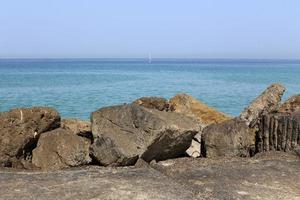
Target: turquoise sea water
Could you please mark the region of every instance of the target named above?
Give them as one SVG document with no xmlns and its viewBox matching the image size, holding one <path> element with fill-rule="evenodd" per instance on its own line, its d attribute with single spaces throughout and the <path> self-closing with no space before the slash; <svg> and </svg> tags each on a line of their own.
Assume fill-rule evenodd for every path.
<svg viewBox="0 0 300 200">
<path fill-rule="evenodd" d="M 262 92 L 270 83 L 277 82 L 284 84 L 287 89 L 283 99 L 300 92 L 300 61 L 276 60 L 169 60 L 165 59 L 155 60 L 150 63 L 146 60 L 106 59 L 39 59 L 35 60 L 3 59 L 0 62 L 0 111 L 5 111 L 15 107 L 42 106 L 54 107 L 65 117 L 88 119 L 91 112 L 103 107 L 132 101 L 143 96 L 160 96 L 169 98 L 178 93 L 188 93 L 208 104 L 230 115 L 238 115 L 249 102 Z"/>
</svg>

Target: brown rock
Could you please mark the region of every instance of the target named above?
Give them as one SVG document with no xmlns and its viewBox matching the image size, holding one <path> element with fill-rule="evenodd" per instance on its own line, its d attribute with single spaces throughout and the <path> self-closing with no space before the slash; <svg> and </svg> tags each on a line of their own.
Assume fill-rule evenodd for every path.
<svg viewBox="0 0 300 200">
<path fill-rule="evenodd" d="M 104 108 L 92 113 L 92 131 L 96 142 L 92 147 L 93 156 L 102 164 L 107 165 L 126 165 L 134 160 L 134 163 L 138 157 L 142 157 L 145 161 L 149 162 L 154 159 L 157 160 L 162 160 L 179 156 L 183 154 L 190 145 L 193 137 L 199 132 L 200 128 L 197 122 L 183 115 L 176 113 L 165 112 L 147 108 L 133 104 L 117 106 Z"/>
<path fill-rule="evenodd" d="M 293 96 L 288 99 L 282 104 L 278 110 L 278 112 L 285 113 L 300 112 L 300 94 Z"/>
<path fill-rule="evenodd" d="M 255 131 L 247 126 L 246 123 L 238 118 L 236 118 L 217 124 L 213 124 L 207 127 L 203 131 L 203 137 L 205 152 L 203 152 L 205 156 L 209 158 L 216 157 L 228 157 L 237 156 L 246 157 L 250 155 L 254 149 L 255 145 Z"/>
<path fill-rule="evenodd" d="M 197 120 L 203 127 L 214 123 L 219 123 L 227 120 L 231 118 L 230 117 L 212 108 L 201 102 L 189 95 L 185 94 L 178 94 L 169 100 L 170 106 L 170 107 L 173 111 L 177 113 L 181 113 L 189 117 L 191 117 Z"/>
<path fill-rule="evenodd" d="M 66 130 L 76 135 L 77 135 L 88 138 L 89 139 L 92 141 L 93 141 L 92 133 L 91 128 L 91 122 L 87 121 L 80 120 L 76 119 L 63 119 L 61 122 L 61 127 Z"/>
<path fill-rule="evenodd" d="M 32 150 L 36 145 L 38 139 L 40 135 L 45 132 L 56 128 L 60 126 L 60 117 L 57 111 L 53 109 L 41 107 L 34 107 L 32 108 L 21 108 L 15 109 L 5 112 L 0 113 L 0 165 L 4 166 L 17 167 L 18 165 L 18 161 L 22 159 L 30 159 Z"/>
<path fill-rule="evenodd" d="M 152 109 L 156 109 L 160 111 L 167 111 L 169 108 L 169 104 L 167 99 L 159 97 L 143 97 L 134 101 L 133 104 L 136 104 L 142 106 L 146 108 Z"/>
<path fill-rule="evenodd" d="M 54 170 L 83 165 L 89 163 L 91 160 L 89 156 L 89 150 L 90 144 L 87 140 L 83 138 L 73 134 L 63 129 L 59 128 L 49 132 L 42 134 L 38 142 L 37 147 L 33 151 L 32 163 L 39 168 L 43 170 Z"/>
<path fill-rule="evenodd" d="M 300 144 L 298 140 L 300 133 L 300 113 L 295 112 L 293 113 L 271 113 L 262 115 L 259 128 L 257 132 L 256 148 L 257 152 L 267 151 L 274 150 L 285 151 L 289 151 L 294 149 Z"/>
<path fill-rule="evenodd" d="M 245 121 L 248 126 L 253 127 L 259 122 L 261 115 L 265 113 L 269 113 L 277 110 L 279 106 L 280 101 L 285 89 L 282 85 L 278 84 L 273 84 L 267 88 L 264 92 L 253 101 L 251 103 L 240 115 L 240 118 Z"/>
</svg>

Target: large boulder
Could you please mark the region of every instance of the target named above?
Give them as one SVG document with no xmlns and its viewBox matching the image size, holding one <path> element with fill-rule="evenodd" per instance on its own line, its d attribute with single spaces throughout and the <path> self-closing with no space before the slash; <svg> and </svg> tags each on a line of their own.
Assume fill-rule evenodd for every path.
<svg viewBox="0 0 300 200">
<path fill-rule="evenodd" d="M 246 124 L 250 126 L 250 127 L 254 127 L 259 121 L 262 114 L 269 113 L 277 110 L 279 106 L 281 99 L 282 96 L 285 90 L 285 89 L 282 85 L 278 84 L 272 84 L 259 96 L 246 108 L 244 110 L 240 115 L 240 118 L 246 122 Z"/>
<path fill-rule="evenodd" d="M 91 160 L 89 156 L 89 149 L 90 145 L 89 141 L 82 137 L 73 134 L 63 129 L 59 128 L 49 132 L 42 134 L 38 142 L 37 147 L 33 151 L 32 159 L 32 163 L 37 167 L 43 170 L 54 170 L 83 165 L 89 163 Z"/>
<path fill-rule="evenodd" d="M 66 130 L 76 135 L 77 135 L 88 138 L 89 139 L 92 141 L 93 141 L 92 133 L 91 128 L 91 122 L 89 121 L 85 121 L 77 119 L 62 119 L 61 123 L 61 127 Z"/>
<path fill-rule="evenodd" d="M 300 112 L 300 94 L 293 96 L 288 99 L 282 104 L 278 110 L 278 112 L 285 113 Z"/>
<path fill-rule="evenodd" d="M 40 107 L 35 107 L 31 108 L 21 108 L 15 109 L 5 112 L 0 113 L 0 166 L 16 167 L 19 160 L 22 159 L 26 159 L 31 156 L 31 150 L 35 147 L 40 134 L 45 132 L 56 128 L 60 126 L 60 117 L 57 111 L 53 110 L 55 109 Z"/>
<path fill-rule="evenodd" d="M 92 131 L 95 141 L 91 148 L 92 150 L 92 155 L 100 164 L 107 165 L 125 165 L 134 164 L 139 156 L 148 162 L 152 160 L 162 160 L 179 156 L 183 154 L 190 145 L 193 137 L 199 132 L 200 128 L 197 122 L 181 114 L 159 111 L 155 109 L 150 109 L 134 104 L 132 104 L 103 108 L 91 114 L 92 125 Z"/>
<path fill-rule="evenodd" d="M 216 157 L 229 157 L 236 156 L 245 157 L 249 156 L 254 152 L 255 146 L 255 130 L 248 127 L 246 123 L 238 118 L 235 118 L 218 124 L 213 124 L 207 127 L 203 131 L 203 136 L 204 146 L 205 152 L 201 152 L 205 156 L 209 158 Z"/>
<path fill-rule="evenodd" d="M 160 97 L 141 97 L 133 102 L 133 104 L 141 105 L 142 106 L 151 109 L 156 109 L 160 111 L 168 111 L 169 109 L 169 104 L 167 99 Z"/>
<path fill-rule="evenodd" d="M 185 94 L 178 94 L 169 100 L 170 108 L 173 112 L 180 113 L 193 118 L 199 122 L 203 127 L 214 123 L 219 123 L 227 120 L 231 118 L 230 117 L 221 112 L 220 112 L 215 109 L 210 107 L 189 95 Z"/>
</svg>

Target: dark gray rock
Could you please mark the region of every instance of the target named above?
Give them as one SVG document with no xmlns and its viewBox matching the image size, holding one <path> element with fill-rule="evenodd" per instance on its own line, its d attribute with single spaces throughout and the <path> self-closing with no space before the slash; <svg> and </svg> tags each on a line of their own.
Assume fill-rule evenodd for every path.
<svg viewBox="0 0 300 200">
<path fill-rule="evenodd" d="M 218 124 L 213 124 L 207 127 L 203 130 L 204 152 L 203 151 L 204 156 L 209 158 L 214 157 L 219 157 L 238 156 L 245 157 L 250 156 L 251 152 L 255 147 L 255 131 L 247 126 L 245 122 L 239 118 L 235 118 Z"/>
<path fill-rule="evenodd" d="M 272 84 L 259 96 L 254 100 L 251 103 L 240 115 L 240 118 L 246 122 L 246 124 L 250 126 L 250 127 L 254 127 L 259 121 L 262 114 L 264 114 L 272 112 L 277 110 L 279 106 L 281 99 L 282 96 L 285 90 L 285 89 L 282 85 L 278 84 Z"/>
<path fill-rule="evenodd" d="M 82 137 L 73 134 L 65 130 L 60 128 L 61 129 L 56 129 L 52 131 L 42 134 L 38 142 L 37 147 L 33 151 L 32 159 L 32 163 L 37 167 L 43 170 L 54 170 L 83 165 L 89 163 L 91 160 L 89 156 L 89 152 L 90 142 L 86 139 Z"/>
<path fill-rule="evenodd" d="M 23 167 L 20 160 L 30 159 L 32 150 L 36 145 L 38 139 L 40 135 L 45 132 L 56 128 L 60 126 L 60 117 L 57 111 L 53 110 L 55 109 L 40 107 L 35 107 L 31 108 L 21 108 L 15 109 L 5 112 L 0 113 L 0 165 L 8 167 Z"/>
<path fill-rule="evenodd" d="M 176 113 L 165 112 L 154 109 L 150 109 L 134 104 L 127 105 L 117 106 L 103 108 L 91 114 L 93 135 L 96 141 L 94 146 L 92 144 L 92 154 L 95 159 L 102 164 L 107 165 L 122 165 L 130 163 L 140 157 L 149 162 L 154 159 L 157 160 L 162 160 L 177 157 L 185 153 L 185 150 L 190 146 L 193 136 L 199 132 L 200 128 L 197 122 L 186 116 Z"/>
<path fill-rule="evenodd" d="M 108 137 L 102 136 L 104 137 L 98 137 L 91 146 L 90 151 L 90 152 L 92 156 L 96 161 L 100 162 L 101 165 L 106 166 L 110 166 L 108 165 L 115 166 L 123 166 L 134 165 L 137 160 L 139 157 L 138 155 L 130 157 L 127 157 L 125 152 L 120 148 Z"/>
</svg>

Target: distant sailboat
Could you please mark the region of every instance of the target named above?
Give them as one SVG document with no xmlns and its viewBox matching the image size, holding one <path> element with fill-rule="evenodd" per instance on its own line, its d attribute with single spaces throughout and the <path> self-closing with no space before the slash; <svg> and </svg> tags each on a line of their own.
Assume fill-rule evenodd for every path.
<svg viewBox="0 0 300 200">
<path fill-rule="evenodd" d="M 152 58 L 151 53 L 149 53 L 148 58 L 148 63 L 152 63 Z"/>
</svg>

